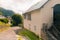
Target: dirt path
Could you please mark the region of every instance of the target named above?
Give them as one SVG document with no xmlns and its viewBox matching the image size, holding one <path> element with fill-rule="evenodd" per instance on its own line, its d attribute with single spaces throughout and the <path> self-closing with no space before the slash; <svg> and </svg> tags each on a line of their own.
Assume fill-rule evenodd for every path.
<svg viewBox="0 0 60 40">
<path fill-rule="evenodd" d="M 17 40 L 17 38 L 15 33 L 12 29 L 11 31 L 11 27 L 10 29 L 0 33 L 0 40 Z"/>
<path fill-rule="evenodd" d="M 15 31 L 23 28 L 20 27 L 12 27 L 12 31 L 13 30 Z M 28 38 L 24 36 L 19 36 L 23 39 L 20 40 L 28 40 Z"/>
<path fill-rule="evenodd" d="M 13 27 L 9 29 L 0 33 L 0 40 L 17 40 L 17 35 L 16 37 L 17 34 L 13 31 L 15 30 L 22 29 L 19 27 Z M 22 36 L 21 35 L 22 39 L 20 40 L 28 40 L 26 37 Z"/>
</svg>

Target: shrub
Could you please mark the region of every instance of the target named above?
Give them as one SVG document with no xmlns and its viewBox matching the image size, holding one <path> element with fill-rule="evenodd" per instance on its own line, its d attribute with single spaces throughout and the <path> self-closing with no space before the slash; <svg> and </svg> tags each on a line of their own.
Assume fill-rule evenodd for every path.
<svg viewBox="0 0 60 40">
<path fill-rule="evenodd" d="M 10 27 L 10 24 L 6 23 L 0 22 L 0 26 L 9 27 Z"/>
<path fill-rule="evenodd" d="M 9 22 L 7 18 L 3 18 L 5 19 L 0 19 L 0 21 L 4 23 L 8 23 Z"/>
<path fill-rule="evenodd" d="M 8 24 L 6 24 L 2 22 L 0 22 L 0 32 L 4 31 L 10 28 L 10 25 Z"/>
<path fill-rule="evenodd" d="M 2 12 L 0 12 L 0 15 L 2 15 Z"/>
</svg>

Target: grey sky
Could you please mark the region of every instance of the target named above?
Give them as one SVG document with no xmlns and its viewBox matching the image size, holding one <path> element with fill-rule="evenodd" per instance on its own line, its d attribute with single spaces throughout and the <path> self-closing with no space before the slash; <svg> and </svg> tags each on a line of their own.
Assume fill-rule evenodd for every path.
<svg viewBox="0 0 60 40">
<path fill-rule="evenodd" d="M 0 0 L 0 6 L 6 9 L 9 9 L 15 11 L 13 12 L 20 13 L 26 11 L 28 9 L 33 5 L 40 1 L 43 1 L 41 0 Z"/>
</svg>

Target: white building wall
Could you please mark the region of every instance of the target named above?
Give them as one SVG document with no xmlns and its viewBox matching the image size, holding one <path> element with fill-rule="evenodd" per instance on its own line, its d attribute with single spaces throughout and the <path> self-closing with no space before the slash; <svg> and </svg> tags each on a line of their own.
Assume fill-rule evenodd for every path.
<svg viewBox="0 0 60 40">
<path fill-rule="evenodd" d="M 48 24 L 48 28 L 51 26 L 52 23 L 53 23 L 53 8 L 56 4 L 60 4 L 60 0 L 50 0 L 49 2 L 47 2 L 47 4 L 44 5 L 41 9 L 38 9 L 33 11 L 31 11 L 31 18 L 33 19 L 30 21 L 29 20 L 26 20 L 26 19 L 24 20 L 24 27 L 35 33 L 35 34 L 39 35 L 41 37 L 41 29 L 42 29 L 44 23 Z M 36 30 L 34 30 L 34 26 L 36 26 Z M 29 25 L 30 25 L 30 26 Z M 29 28 L 30 27 L 30 28 Z"/>
</svg>

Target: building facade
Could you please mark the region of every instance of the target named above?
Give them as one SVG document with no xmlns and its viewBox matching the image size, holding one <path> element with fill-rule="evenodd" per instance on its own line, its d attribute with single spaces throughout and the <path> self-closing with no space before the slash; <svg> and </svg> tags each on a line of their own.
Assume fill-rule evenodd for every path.
<svg viewBox="0 0 60 40">
<path fill-rule="evenodd" d="M 60 5 L 60 0 L 48 0 L 42 7 L 35 9 L 31 11 L 27 12 L 23 14 L 24 16 L 24 28 L 25 28 L 33 32 L 37 35 L 39 35 L 40 38 L 41 36 L 41 32 L 44 25 L 44 24 L 47 25 L 48 30 L 51 26 L 53 22 L 53 17 L 54 19 L 53 15 L 54 17 L 54 6 L 58 5 L 59 3 Z"/>
</svg>

